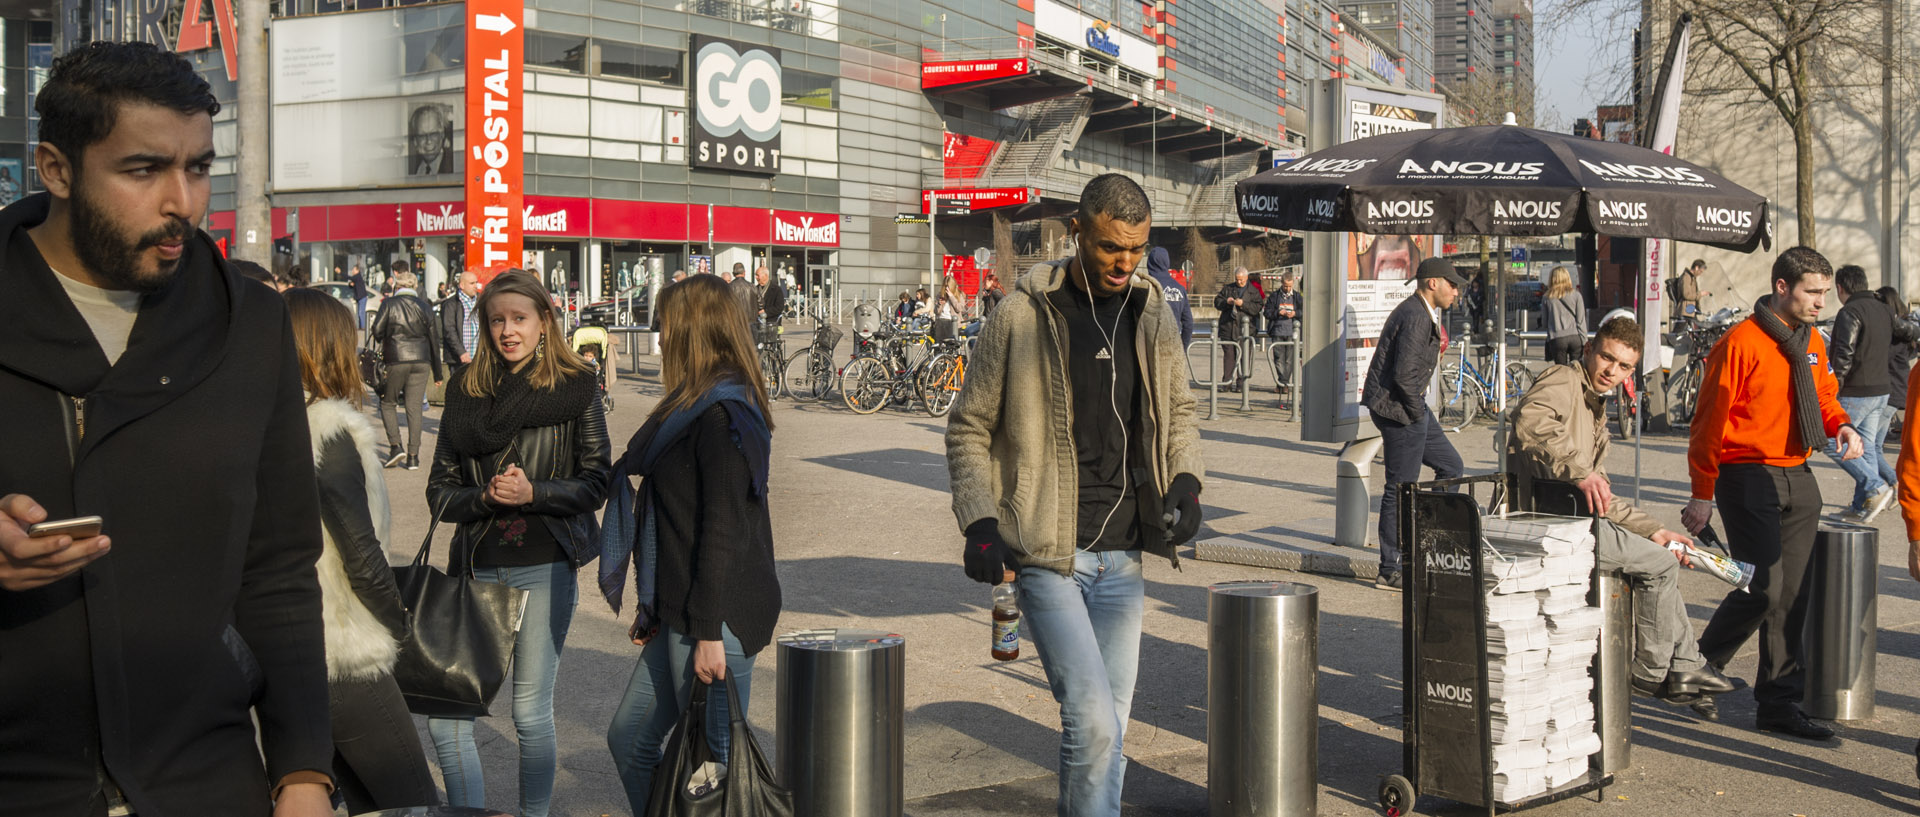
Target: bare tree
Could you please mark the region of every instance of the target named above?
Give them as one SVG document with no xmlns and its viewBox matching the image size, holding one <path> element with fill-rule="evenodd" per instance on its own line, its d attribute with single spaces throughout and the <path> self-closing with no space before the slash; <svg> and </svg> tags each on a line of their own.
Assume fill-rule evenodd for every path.
<svg viewBox="0 0 1920 817">
<path fill-rule="evenodd" d="M 1518 83 L 1490 74 L 1477 74 L 1465 83 L 1447 87 L 1445 91 L 1448 101 L 1448 124 L 1458 126 L 1498 125 L 1502 123 L 1507 113 L 1513 113 L 1519 126 L 1535 127 L 1535 106 L 1534 89 L 1518 87 Z"/>
</svg>

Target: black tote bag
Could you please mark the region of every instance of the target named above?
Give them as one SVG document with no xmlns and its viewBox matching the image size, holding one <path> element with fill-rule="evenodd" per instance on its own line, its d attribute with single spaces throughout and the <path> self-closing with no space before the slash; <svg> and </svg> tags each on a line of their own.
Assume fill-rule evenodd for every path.
<svg viewBox="0 0 1920 817">
<path fill-rule="evenodd" d="M 695 772 L 713 756 L 706 735 L 707 696 L 711 685 L 696 680 L 687 706 L 663 756 L 663 763 L 655 770 L 646 817 L 794 817 L 793 793 L 778 785 L 747 723 L 733 683 L 725 684 L 730 706 L 730 752 L 727 775 L 720 788 L 699 795 L 689 794 L 688 785 Z"/>
<path fill-rule="evenodd" d="M 454 577 L 428 564 L 429 551 L 444 505 L 435 512 L 427 535 L 411 565 L 393 570 L 412 630 L 399 655 L 393 674 L 411 713 L 432 717 L 485 717 L 490 703 L 507 678 L 515 641 L 529 593 L 506 585 L 478 581 L 470 574 Z"/>
</svg>

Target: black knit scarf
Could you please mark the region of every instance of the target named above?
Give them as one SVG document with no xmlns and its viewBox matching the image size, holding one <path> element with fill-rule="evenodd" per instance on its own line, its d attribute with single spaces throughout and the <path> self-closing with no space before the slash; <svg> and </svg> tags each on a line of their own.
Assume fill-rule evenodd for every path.
<svg viewBox="0 0 1920 817">
<path fill-rule="evenodd" d="M 578 374 L 564 379 L 551 390 L 534 389 L 524 373 L 507 373 L 495 384 L 490 397 L 473 397 L 466 393 L 464 379 L 475 371 L 469 366 L 448 384 L 441 433 L 453 449 L 462 455 L 478 457 L 503 450 L 521 429 L 556 425 L 581 417 L 597 395 L 595 378 L 589 374 Z"/>
<path fill-rule="evenodd" d="M 1757 301 L 1752 318 L 1776 343 L 1789 364 L 1791 375 L 1792 424 L 1794 451 L 1824 449 L 1829 441 L 1824 431 L 1818 396 L 1807 354 L 1812 329 L 1806 322 L 1791 330 L 1771 308 L 1771 295 Z"/>
</svg>

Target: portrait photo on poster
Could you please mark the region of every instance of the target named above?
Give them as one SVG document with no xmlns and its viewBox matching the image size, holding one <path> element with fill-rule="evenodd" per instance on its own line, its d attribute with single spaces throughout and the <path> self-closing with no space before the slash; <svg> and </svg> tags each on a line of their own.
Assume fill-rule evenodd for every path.
<svg viewBox="0 0 1920 817">
<path fill-rule="evenodd" d="M 24 185 L 24 173 L 23 162 L 18 159 L 0 159 L 0 206 L 10 205 L 20 198 Z"/>
<path fill-rule="evenodd" d="M 445 103 L 431 102 L 417 105 L 412 108 L 408 120 L 408 148 L 407 176 L 431 176 L 456 173 L 453 138 L 454 128 L 454 106 Z"/>
<path fill-rule="evenodd" d="M 1388 235 L 1377 236 L 1359 233 L 1348 233 L 1350 244 L 1348 280 L 1403 280 L 1411 278 L 1418 265 L 1430 254 L 1432 236 Z"/>
</svg>

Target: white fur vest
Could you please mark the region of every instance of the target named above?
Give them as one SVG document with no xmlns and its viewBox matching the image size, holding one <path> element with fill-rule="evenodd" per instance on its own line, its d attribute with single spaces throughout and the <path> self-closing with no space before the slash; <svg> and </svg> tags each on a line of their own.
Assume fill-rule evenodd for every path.
<svg viewBox="0 0 1920 817">
<path fill-rule="evenodd" d="M 333 535 L 322 526 L 324 548 L 317 565 L 323 600 L 326 654 L 330 681 L 370 680 L 393 671 L 400 644 L 353 591 Z M 325 441 L 342 434 L 351 435 L 366 476 L 368 509 L 376 534 L 383 546 L 389 541 L 390 512 L 381 463 L 378 456 L 378 438 L 369 420 L 343 399 L 318 400 L 307 407 L 313 453 L 317 461 L 322 455 Z"/>
</svg>

